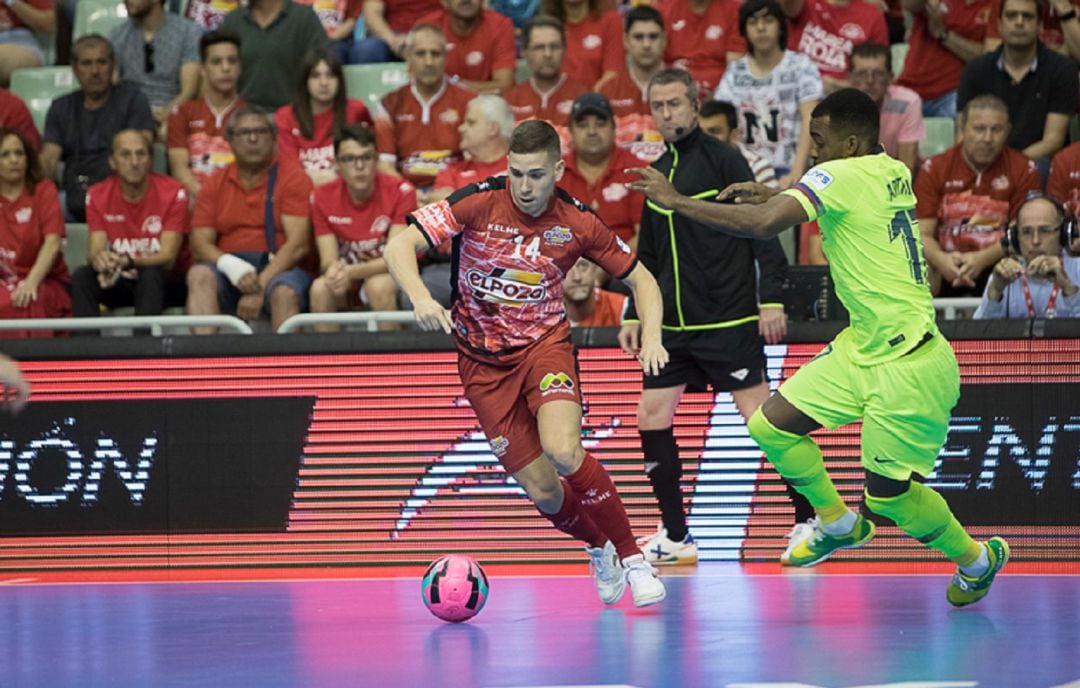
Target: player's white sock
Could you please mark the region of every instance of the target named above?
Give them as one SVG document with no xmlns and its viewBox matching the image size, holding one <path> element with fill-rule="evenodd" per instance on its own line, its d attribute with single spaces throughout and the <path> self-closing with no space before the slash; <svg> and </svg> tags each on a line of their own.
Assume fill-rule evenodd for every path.
<svg viewBox="0 0 1080 688">
<path fill-rule="evenodd" d="M 846 535 L 852 532 L 856 523 L 857 516 L 854 512 L 849 510 L 846 514 L 836 521 L 827 524 L 823 524 L 822 528 L 826 534 L 835 536 Z"/>
<path fill-rule="evenodd" d="M 981 577 L 989 568 L 990 564 L 987 547 L 984 543 L 980 543 L 980 554 L 977 560 L 968 566 L 960 567 L 961 572 L 968 577 L 975 578 Z"/>
</svg>

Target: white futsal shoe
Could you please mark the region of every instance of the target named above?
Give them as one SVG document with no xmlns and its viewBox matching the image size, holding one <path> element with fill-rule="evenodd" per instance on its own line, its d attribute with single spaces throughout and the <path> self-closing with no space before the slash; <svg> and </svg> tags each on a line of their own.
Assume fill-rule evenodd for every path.
<svg viewBox="0 0 1080 688">
<path fill-rule="evenodd" d="M 681 542 L 675 542 L 668 538 L 666 530 L 661 522 L 654 535 L 637 538 L 637 543 L 649 563 L 657 566 L 664 565 L 689 565 L 698 563 L 698 547 L 692 536 L 688 532 Z"/>
<path fill-rule="evenodd" d="M 644 607 L 658 603 L 666 597 L 666 588 L 658 576 L 657 570 L 648 562 L 642 554 L 638 554 L 625 558 L 622 562 L 626 580 L 630 587 L 635 607 Z"/>
<path fill-rule="evenodd" d="M 613 542 L 609 541 L 601 548 L 586 546 L 585 548 L 590 557 L 589 565 L 591 574 L 595 577 L 598 595 L 602 602 L 609 605 L 617 603 L 624 593 L 626 585 L 626 578 L 619 562 Z"/>
<path fill-rule="evenodd" d="M 789 540 L 789 544 L 781 556 L 781 561 L 788 561 L 794 549 L 802 542 L 810 538 L 814 533 L 814 526 L 809 522 L 797 523 L 785 537 Z"/>
</svg>

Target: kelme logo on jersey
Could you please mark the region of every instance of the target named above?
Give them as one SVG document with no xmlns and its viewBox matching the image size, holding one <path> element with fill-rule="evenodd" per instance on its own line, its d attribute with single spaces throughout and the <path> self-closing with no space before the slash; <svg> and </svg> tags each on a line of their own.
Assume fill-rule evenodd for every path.
<svg viewBox="0 0 1080 688">
<path fill-rule="evenodd" d="M 574 389 L 574 382 L 567 374 L 560 372 L 545 374 L 539 385 L 542 395 L 546 396 L 553 393 L 573 393 Z"/>
<path fill-rule="evenodd" d="M 472 290 L 478 294 L 481 299 L 515 307 L 520 307 L 526 304 L 543 301 L 547 297 L 546 287 L 540 284 L 542 276 L 538 273 L 500 268 L 495 268 L 488 275 L 473 268 L 466 273 L 466 281 Z"/>
<path fill-rule="evenodd" d="M 504 436 L 498 436 L 492 439 L 491 439 L 489 443 L 493 454 L 498 457 L 503 456 L 507 451 L 509 444 L 509 440 Z"/>
<path fill-rule="evenodd" d="M 544 232 L 544 240 L 549 244 L 557 246 L 561 246 L 570 242 L 573 237 L 571 230 L 566 227 L 556 225 Z"/>
<path fill-rule="evenodd" d="M 817 190 L 823 190 L 833 182 L 834 178 L 819 167 L 815 167 L 810 170 L 804 175 L 803 180 L 810 187 Z"/>
</svg>

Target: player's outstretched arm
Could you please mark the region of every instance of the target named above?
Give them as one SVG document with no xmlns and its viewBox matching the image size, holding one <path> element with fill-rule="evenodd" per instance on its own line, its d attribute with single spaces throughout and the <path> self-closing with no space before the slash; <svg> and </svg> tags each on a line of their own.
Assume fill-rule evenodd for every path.
<svg viewBox="0 0 1080 688">
<path fill-rule="evenodd" d="M 14 361 L 0 353 L 0 409 L 16 413 L 22 409 L 26 404 L 30 394 L 30 388 Z"/>
<path fill-rule="evenodd" d="M 423 330 L 430 331 L 441 329 L 449 335 L 452 331 L 452 324 L 449 312 L 433 299 L 429 291 L 422 281 L 416 257 L 417 252 L 428 248 L 428 243 L 421 231 L 411 224 L 392 234 L 383 251 L 383 257 L 391 275 L 400 288 L 409 298 L 413 304 L 415 318 Z"/>
<path fill-rule="evenodd" d="M 661 292 L 655 279 L 645 266 L 639 262 L 624 280 L 633 290 L 635 304 L 641 323 L 639 360 L 646 375 L 657 375 L 667 363 L 669 356 L 662 343 L 661 327 L 663 319 L 663 306 Z"/>
<path fill-rule="evenodd" d="M 763 239 L 775 236 L 785 229 L 808 220 L 806 213 L 796 199 L 783 195 L 778 195 L 762 185 L 750 182 L 731 185 L 720 194 L 719 200 L 735 199 L 735 204 L 722 204 L 711 201 L 694 199 L 681 195 L 662 173 L 652 168 L 632 168 L 627 171 L 638 175 L 642 178 L 626 185 L 631 189 L 643 193 L 652 201 L 700 223 L 711 225 L 724 232 L 738 236 Z"/>
</svg>

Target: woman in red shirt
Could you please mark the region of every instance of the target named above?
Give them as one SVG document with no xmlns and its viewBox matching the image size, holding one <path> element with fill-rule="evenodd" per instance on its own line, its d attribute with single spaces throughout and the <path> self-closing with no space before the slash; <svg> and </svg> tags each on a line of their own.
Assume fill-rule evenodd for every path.
<svg viewBox="0 0 1080 688">
<path fill-rule="evenodd" d="M 336 179 L 334 166 L 334 141 L 345 124 L 355 123 L 374 124 L 363 101 L 346 98 L 344 77 L 341 62 L 328 49 L 317 49 L 308 53 L 303 66 L 293 103 L 276 111 L 275 121 L 278 131 L 278 151 L 281 159 L 298 161 L 316 186 Z"/>
<path fill-rule="evenodd" d="M 69 276 L 61 254 L 64 227 L 57 190 L 53 182 L 43 179 L 37 155 L 23 134 L 13 129 L 0 129 L 0 319 L 66 317 L 70 315 L 71 303 L 68 291 Z M 0 337 L 48 336 L 47 332 L 0 332 Z"/>
<path fill-rule="evenodd" d="M 557 18 L 563 23 L 566 37 L 566 50 L 562 69 L 571 78 L 588 86 L 595 91 L 599 91 L 602 85 L 627 68 L 623 41 L 623 26 L 621 16 L 608 0 L 542 0 L 540 13 Z"/>
</svg>

